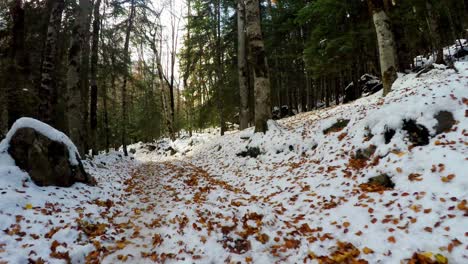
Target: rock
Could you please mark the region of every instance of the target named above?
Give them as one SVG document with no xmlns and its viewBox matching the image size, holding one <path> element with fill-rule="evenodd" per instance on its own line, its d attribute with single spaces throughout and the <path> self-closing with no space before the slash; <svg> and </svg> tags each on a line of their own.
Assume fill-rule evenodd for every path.
<svg viewBox="0 0 468 264">
<path fill-rule="evenodd" d="M 337 122 L 330 127 L 324 130 L 323 131 L 324 134 L 326 134 L 334 132 L 338 132 L 345 128 L 348 124 L 350 120 L 346 119 L 339 119 Z"/>
<path fill-rule="evenodd" d="M 94 179 L 86 173 L 79 157 L 79 153 L 74 153 L 78 164 L 73 164 L 70 161 L 70 152 L 68 148 L 64 143 L 50 139 L 33 128 L 27 127 L 23 127 L 16 130 L 10 140 L 9 145 L 8 152 L 15 161 L 17 166 L 28 173 L 35 184 L 42 186 L 53 186 L 68 187 L 77 182 L 85 183 L 91 185 L 97 184 Z"/>
<path fill-rule="evenodd" d="M 369 127 L 365 127 L 364 141 L 368 141 L 372 139 L 374 135 L 372 133 Z"/>
<path fill-rule="evenodd" d="M 368 182 L 370 184 L 375 185 L 379 185 L 388 188 L 392 188 L 396 185 L 391 181 L 391 178 L 386 174 L 381 174 L 381 175 L 374 177 L 370 178 Z"/>
<path fill-rule="evenodd" d="M 429 132 L 427 128 L 421 125 L 416 123 L 415 121 L 410 119 L 411 120 L 404 120 L 402 129 L 404 130 L 408 133 L 409 141 L 415 146 L 421 146 L 428 145 L 429 143 L 430 136 Z"/>
<path fill-rule="evenodd" d="M 395 130 L 390 128 L 386 128 L 384 134 L 384 136 L 385 144 L 389 144 L 391 141 L 391 140 L 395 134 L 396 132 Z"/>
<path fill-rule="evenodd" d="M 158 148 L 154 145 L 146 145 L 146 149 L 149 151 L 153 151 L 157 149 Z"/>
<path fill-rule="evenodd" d="M 375 145 L 370 145 L 370 146 L 364 149 L 360 149 L 356 151 L 355 156 L 354 158 L 357 159 L 365 160 L 369 160 L 370 158 L 375 152 L 377 148 Z"/>
<path fill-rule="evenodd" d="M 435 132 L 436 130 L 436 134 L 440 134 L 446 132 L 450 132 L 453 126 L 456 122 L 454 118 L 452 113 L 448 111 L 441 111 L 434 116 L 434 117 L 437 121 L 436 127 L 435 125 L 434 127 Z"/>
<path fill-rule="evenodd" d="M 136 153 L 136 149 L 132 148 L 128 151 L 132 154 L 135 154 Z"/>
<path fill-rule="evenodd" d="M 272 114 L 272 118 L 273 120 L 277 120 L 281 119 L 281 111 L 279 107 L 275 106 L 274 108 L 273 106 Z"/>
<path fill-rule="evenodd" d="M 176 154 L 177 152 L 175 149 L 170 146 L 165 149 L 166 152 L 170 151 L 170 155 L 172 156 Z"/>
<path fill-rule="evenodd" d="M 261 153 L 260 149 L 257 147 L 247 147 L 247 150 L 245 151 L 243 151 L 237 154 L 236 155 L 240 157 L 250 157 L 254 158 L 258 157 Z"/>
</svg>

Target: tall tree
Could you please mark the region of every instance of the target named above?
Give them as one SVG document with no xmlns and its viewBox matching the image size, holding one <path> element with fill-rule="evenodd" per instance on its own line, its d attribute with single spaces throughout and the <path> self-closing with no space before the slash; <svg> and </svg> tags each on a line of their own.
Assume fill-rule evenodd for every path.
<svg viewBox="0 0 468 264">
<path fill-rule="evenodd" d="M 123 82 L 121 91 L 122 97 L 122 127 L 121 136 L 123 151 L 125 156 L 128 156 L 127 147 L 127 134 L 128 118 L 127 99 L 128 101 L 127 94 L 127 83 L 130 76 L 130 69 L 131 58 L 129 50 L 130 38 L 133 26 L 135 13 L 135 0 L 131 0 L 129 18 L 128 16 L 127 25 L 125 39 L 124 49 L 124 53 L 125 63 L 124 61 L 125 68 L 125 72 L 123 78 Z"/>
<path fill-rule="evenodd" d="M 25 84 L 28 77 L 27 74 L 27 58 L 25 52 L 25 15 L 24 4 L 22 0 L 15 0 L 10 3 L 10 10 L 12 21 L 11 43 L 9 49 L 9 53 L 10 63 L 7 77 L 9 80 L 7 83 L 7 100 L 8 126 L 10 127 L 17 119 L 21 117 L 22 113 L 21 105 L 22 99 L 19 92 L 26 88 Z"/>
<path fill-rule="evenodd" d="M 216 100 L 219 117 L 220 125 L 220 131 L 221 135 L 224 135 L 226 129 L 225 124 L 224 116 L 223 97 L 223 90 L 224 82 L 223 84 L 224 78 L 223 79 L 224 71 L 224 65 L 222 59 L 223 53 L 222 55 L 221 37 L 222 39 L 221 32 L 221 0 L 216 0 L 215 5 L 215 31 L 214 29 L 215 35 L 215 66 L 216 82 L 217 96 Z"/>
<path fill-rule="evenodd" d="M 71 45 L 68 54 L 67 88 L 68 96 L 67 100 L 68 112 L 68 122 L 69 134 L 81 154 L 84 154 L 86 150 L 84 143 L 85 131 L 83 130 L 84 122 L 83 103 L 82 75 L 81 71 L 82 61 L 82 53 L 83 43 L 85 43 L 88 15 L 90 8 L 90 0 L 80 0 L 78 6 L 74 5 L 74 19 L 75 19 L 72 30 Z"/>
<path fill-rule="evenodd" d="M 93 28 L 92 42 L 91 53 L 91 87 L 90 110 L 90 123 L 91 145 L 93 154 L 97 154 L 97 112 L 98 90 L 97 78 L 98 64 L 99 36 L 100 26 L 100 11 L 101 0 L 96 0 L 94 7 L 93 15 L 94 19 L 92 28 Z"/>
<path fill-rule="evenodd" d="M 238 51 L 237 57 L 238 61 L 238 74 L 239 82 L 240 104 L 240 129 L 246 129 L 249 124 L 250 111 L 249 106 L 248 72 L 246 56 L 247 56 L 246 52 L 245 23 L 245 9 L 244 4 L 242 0 L 237 0 L 237 11 Z"/>
<path fill-rule="evenodd" d="M 270 82 L 267 62 L 260 21 L 260 17 L 259 0 L 245 0 L 246 20 L 246 26 L 249 48 L 249 59 L 252 67 L 254 79 L 255 107 L 255 132 L 265 132 L 268 130 L 267 121 L 271 118 L 270 93 Z"/>
<path fill-rule="evenodd" d="M 39 117 L 42 121 L 55 126 L 56 122 L 53 117 L 59 114 L 57 110 L 58 92 L 57 81 L 58 74 L 57 70 L 58 58 L 58 44 L 61 27 L 62 16 L 65 5 L 65 0 L 56 0 L 58 1 L 53 1 L 48 23 L 46 37 L 46 41 L 44 47 L 44 52 L 41 69 L 41 81 L 39 89 L 39 95 L 41 99 L 39 103 L 39 112 L 38 110 Z"/>
<path fill-rule="evenodd" d="M 379 54 L 380 64 L 383 86 L 383 96 L 387 95 L 391 90 L 392 85 L 397 78 L 397 64 L 396 45 L 391 27 L 391 21 L 386 12 L 384 0 L 368 0 L 368 4 L 372 13 L 373 20 L 377 36 L 377 40 L 379 49 Z"/>
</svg>

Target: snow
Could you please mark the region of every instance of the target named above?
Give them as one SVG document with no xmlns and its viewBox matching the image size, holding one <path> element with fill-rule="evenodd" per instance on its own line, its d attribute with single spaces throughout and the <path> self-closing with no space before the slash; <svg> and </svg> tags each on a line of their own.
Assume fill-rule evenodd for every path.
<svg viewBox="0 0 468 264">
<path fill-rule="evenodd" d="M 439 66 L 417 78 L 415 74 L 401 75 L 389 95 L 382 99 L 380 92 L 348 104 L 297 115 L 277 122 L 270 121 L 267 134 L 254 133 L 253 128 L 232 132 L 222 137 L 216 135 L 216 131 L 196 133 L 191 137 L 185 134 L 174 142 L 164 139 L 149 143 L 138 143 L 128 147 L 136 153 L 125 159 L 117 151 L 101 155 L 83 164 L 99 183 L 95 188 L 76 183 L 72 188 L 38 187 L 31 183 L 28 176 L 10 164 L 0 163 L 0 230 L 5 230 L 0 236 L 0 259 L 13 263 L 23 263 L 41 258 L 51 263 L 65 263 L 62 259 L 52 257 L 52 252 L 67 252 L 73 264 L 96 260 L 104 263 L 151 263 L 155 262 L 178 263 L 318 263 L 317 256 L 331 256 L 337 249 L 344 250 L 341 243 L 351 243 L 360 253 L 356 258 L 372 263 L 404 263 L 416 253 L 442 254 L 451 263 L 468 263 L 468 222 L 466 204 L 468 197 L 468 118 L 468 62 L 456 62 L 458 72 Z M 431 135 L 429 145 L 413 147 L 406 132 L 401 129 L 404 119 L 411 119 L 426 127 Z M 393 189 L 377 192 L 366 191 L 362 186 L 369 178 L 386 173 L 396 185 Z M 450 111 L 457 122 L 451 131 L 436 136 L 434 115 L 442 110 Z M 358 169 L 349 165 L 355 151 L 376 145 L 376 152 L 366 164 Z M 328 133 L 322 132 L 341 119 L 350 121 L 342 130 Z M 261 153 L 257 158 L 243 157 L 236 154 L 257 146 Z M 389 127 L 397 131 L 389 143 L 385 144 L 384 133 Z M 86 231 L 83 221 L 98 231 Z M 58 231 L 51 236 L 45 235 L 58 226 Z M 366 140 L 367 129 L 374 135 Z M 16 223 L 22 229 L 13 231 Z M 53 240 L 60 245 L 52 248 Z"/>
<path fill-rule="evenodd" d="M 67 146 L 69 153 L 69 160 L 72 165 L 78 165 L 77 154 L 80 159 L 79 153 L 76 147 L 70 139 L 63 133 L 44 123 L 32 118 L 23 117 L 17 120 L 12 126 L 8 132 L 5 138 L 1 141 L 0 146 L 0 155 L 6 155 L 10 144 L 11 139 L 18 130 L 22 128 L 31 128 L 45 136 L 50 139 L 54 141 L 60 142 Z M 9 160 L 11 161 L 8 157 L 4 157 L 3 160 Z M 0 156 L 0 160 L 2 160 L 1 156 Z"/>
</svg>

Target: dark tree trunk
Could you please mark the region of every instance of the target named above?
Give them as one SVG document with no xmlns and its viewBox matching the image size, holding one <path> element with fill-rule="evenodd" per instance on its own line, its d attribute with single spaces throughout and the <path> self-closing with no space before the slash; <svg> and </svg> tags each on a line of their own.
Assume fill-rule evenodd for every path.
<svg viewBox="0 0 468 264">
<path fill-rule="evenodd" d="M 129 50 L 130 35 L 133 27 L 133 22 L 135 11 L 135 0 L 131 0 L 130 12 L 127 24 L 126 34 L 124 47 L 125 65 L 125 71 L 122 88 L 121 92 L 122 94 L 122 127 L 121 138 L 124 155 L 128 157 L 127 144 L 127 132 L 128 118 L 127 99 L 128 101 L 127 94 L 127 82 L 130 74 L 129 69 L 131 61 Z"/>
<path fill-rule="evenodd" d="M 91 57 L 91 87 L 90 110 L 90 128 L 91 140 L 92 154 L 95 155 L 97 154 L 97 108 L 98 92 L 97 77 L 98 55 L 99 41 L 100 19 L 100 15 L 99 11 L 101 0 L 96 0 L 94 7 L 94 11 L 93 32 L 92 40 Z"/>
<path fill-rule="evenodd" d="M 21 101 L 22 103 L 20 92 L 24 89 L 26 89 L 25 82 L 27 78 L 27 58 L 25 52 L 25 12 L 22 0 L 13 0 L 10 5 L 10 11 L 12 18 L 12 35 L 9 53 L 10 59 L 10 64 L 8 72 L 7 80 L 7 102 L 8 124 L 9 127 L 19 118 L 23 115 Z"/>
<path fill-rule="evenodd" d="M 40 99 L 38 113 L 39 119 L 44 122 L 52 125 L 56 128 L 57 124 L 55 116 L 59 114 L 56 110 L 58 101 L 57 74 L 58 75 L 57 69 L 58 59 L 58 40 L 60 32 L 62 15 L 65 5 L 64 0 L 53 1 L 52 9 L 50 13 L 45 42 L 41 70 L 41 81 L 39 89 L 39 95 Z"/>
</svg>

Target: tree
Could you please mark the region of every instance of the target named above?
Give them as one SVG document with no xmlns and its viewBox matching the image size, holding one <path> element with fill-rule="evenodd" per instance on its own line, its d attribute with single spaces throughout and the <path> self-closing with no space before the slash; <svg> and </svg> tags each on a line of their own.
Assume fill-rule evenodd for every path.
<svg viewBox="0 0 468 264">
<path fill-rule="evenodd" d="M 50 13 L 46 36 L 46 42 L 44 46 L 44 53 L 42 61 L 41 74 L 41 81 L 39 89 L 39 95 L 42 99 L 39 104 L 38 112 L 41 120 L 55 126 L 56 124 L 54 117 L 58 112 L 56 108 L 58 98 L 57 73 L 58 56 L 57 58 L 59 36 L 61 27 L 62 15 L 65 5 L 64 0 L 53 1 L 52 8 Z"/>
<path fill-rule="evenodd" d="M 240 103 L 240 130 L 246 129 L 249 125 L 249 117 L 250 113 L 249 106 L 248 74 L 246 55 L 245 23 L 245 11 L 244 4 L 242 0 L 238 0 L 237 4 L 238 42 L 238 52 L 237 56 L 238 62 L 238 75 L 239 81 Z"/>
<path fill-rule="evenodd" d="M 396 46 L 393 33 L 391 27 L 391 21 L 385 10 L 384 0 L 368 0 L 368 4 L 372 13 L 374 25 L 376 30 L 379 53 L 380 64 L 383 86 L 383 96 L 387 95 L 391 90 L 391 86 L 397 78 L 397 65 Z"/>
<path fill-rule="evenodd" d="M 249 57 L 253 72 L 254 78 L 255 106 L 255 132 L 265 132 L 268 130 L 267 121 L 271 118 L 270 95 L 270 82 L 268 68 L 260 21 L 260 12 L 258 0 L 245 0 L 246 20 L 246 27 L 249 49 Z"/>
<path fill-rule="evenodd" d="M 8 79 L 6 92 L 7 100 L 8 126 L 10 127 L 17 119 L 21 117 L 22 113 L 21 105 L 19 105 L 23 100 L 20 95 L 20 91 L 26 89 L 25 84 L 28 78 L 27 73 L 27 59 L 25 51 L 25 15 L 24 4 L 22 0 L 15 0 L 10 3 L 10 11 L 12 18 L 12 24 L 11 41 L 9 49 L 9 54 L 10 62 L 7 79 Z"/>
<path fill-rule="evenodd" d="M 71 45 L 68 54 L 67 88 L 68 96 L 67 100 L 68 112 L 68 121 L 69 135 L 82 155 L 86 152 L 84 141 L 85 136 L 83 128 L 86 124 L 84 122 L 83 103 L 82 74 L 82 54 L 83 44 L 85 44 L 88 15 L 89 17 L 90 4 L 89 0 L 80 0 L 78 6 L 74 6 L 75 19 L 72 31 Z"/>
<path fill-rule="evenodd" d="M 125 156 L 128 156 L 127 145 L 127 128 L 128 124 L 127 93 L 127 84 L 130 73 L 129 66 L 130 68 L 131 58 L 129 50 L 130 39 L 130 35 L 132 31 L 134 21 L 135 11 L 135 0 L 131 0 L 129 17 L 128 17 L 125 37 L 124 52 L 124 56 L 125 60 L 124 62 L 125 68 L 125 72 L 123 78 L 123 82 L 121 91 L 122 97 L 122 127 L 121 136 L 123 151 Z"/>
<path fill-rule="evenodd" d="M 98 89 L 97 79 L 98 63 L 99 37 L 100 23 L 100 13 L 99 11 L 101 3 L 101 0 L 96 0 L 94 7 L 93 15 L 94 19 L 92 28 L 93 28 L 92 42 L 91 55 L 91 89 L 90 112 L 90 123 L 91 145 L 93 154 L 97 154 L 97 119 L 97 111 Z"/>
</svg>

